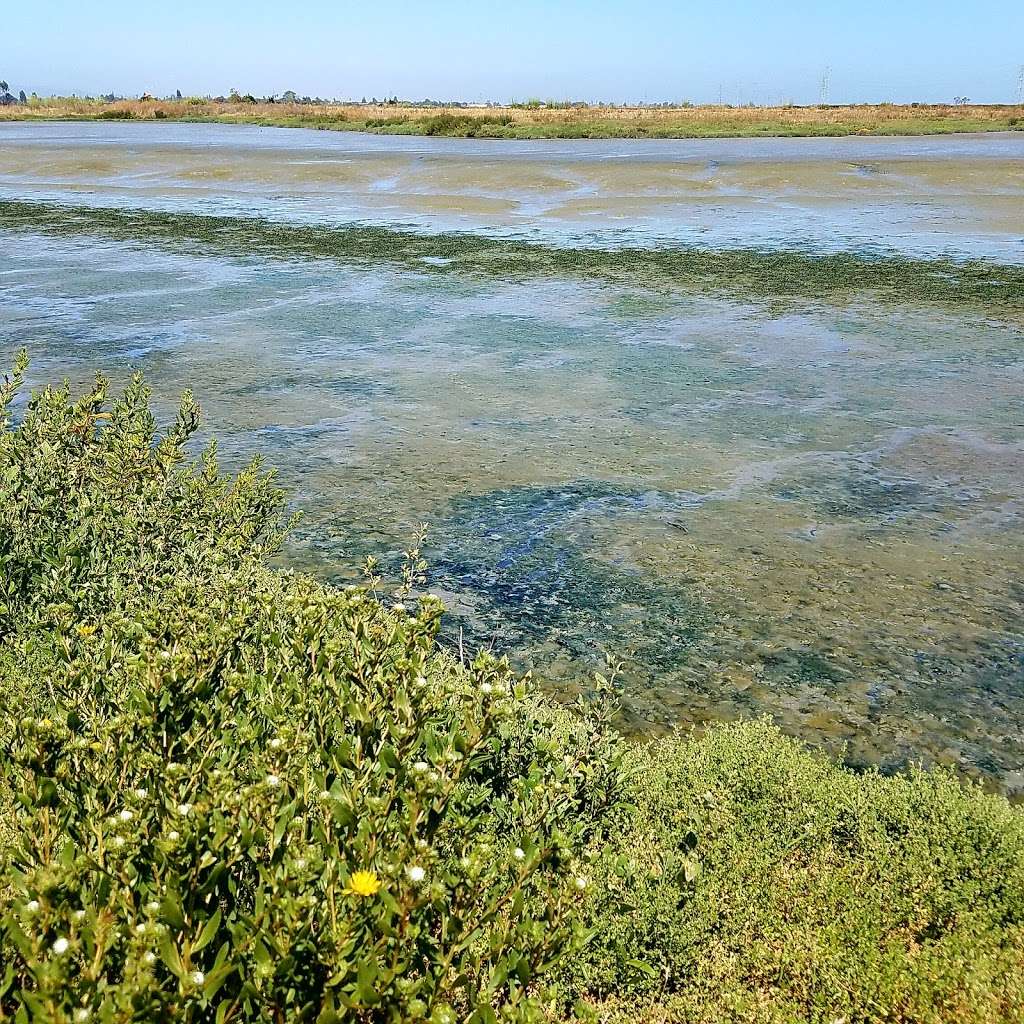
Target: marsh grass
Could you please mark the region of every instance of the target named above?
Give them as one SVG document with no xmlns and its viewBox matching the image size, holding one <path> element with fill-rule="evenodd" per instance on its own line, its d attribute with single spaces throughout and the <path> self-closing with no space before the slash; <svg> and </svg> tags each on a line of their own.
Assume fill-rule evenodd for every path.
<svg viewBox="0 0 1024 1024">
<path fill-rule="evenodd" d="M 481 108 L 344 104 L 230 103 L 194 97 L 180 100 L 122 100 L 110 103 L 100 100 L 56 97 L 32 100 L 27 106 L 0 107 L 0 120 L 67 119 L 155 120 L 161 110 L 166 120 L 219 122 L 399 134 L 523 139 L 540 138 L 685 138 L 872 135 L 919 135 L 1024 129 L 1024 105 L 929 105 L 863 104 L 843 106 L 751 106 L 601 107 L 567 104 Z"/>
</svg>

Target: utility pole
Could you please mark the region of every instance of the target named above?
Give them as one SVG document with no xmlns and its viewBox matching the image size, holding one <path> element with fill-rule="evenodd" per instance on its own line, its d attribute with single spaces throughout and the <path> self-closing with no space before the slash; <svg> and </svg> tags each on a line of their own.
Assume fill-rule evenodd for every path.
<svg viewBox="0 0 1024 1024">
<path fill-rule="evenodd" d="M 831 72 L 831 68 L 826 65 L 822 73 L 820 83 L 820 103 L 823 107 L 829 103 L 829 95 Z"/>
<path fill-rule="evenodd" d="M 1024 64 L 1021 64 L 1018 70 L 1017 83 L 1017 97 L 1018 103 L 1024 104 Z"/>
</svg>

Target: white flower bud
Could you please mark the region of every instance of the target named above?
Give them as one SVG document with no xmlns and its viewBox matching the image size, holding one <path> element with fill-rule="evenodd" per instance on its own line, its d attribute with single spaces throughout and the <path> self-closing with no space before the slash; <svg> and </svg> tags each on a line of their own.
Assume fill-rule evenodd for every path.
<svg viewBox="0 0 1024 1024">
<path fill-rule="evenodd" d="M 407 875 L 411 882 L 418 884 L 424 880 L 426 873 L 423 867 L 417 865 L 413 865 L 407 868 Z"/>
<path fill-rule="evenodd" d="M 513 852 L 513 857 L 518 861 L 524 860 L 526 855 L 525 852 L 522 848 L 516 847 Z"/>
<path fill-rule="evenodd" d="M 52 949 L 55 954 L 62 955 L 67 952 L 70 944 L 67 938 L 63 937 L 59 937 L 53 944 Z"/>
</svg>

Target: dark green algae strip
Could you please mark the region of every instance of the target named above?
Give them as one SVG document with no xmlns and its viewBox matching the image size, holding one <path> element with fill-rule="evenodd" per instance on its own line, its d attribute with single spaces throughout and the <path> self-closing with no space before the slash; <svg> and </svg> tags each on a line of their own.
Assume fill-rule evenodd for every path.
<svg viewBox="0 0 1024 1024">
<path fill-rule="evenodd" d="M 882 300 L 979 307 L 992 315 L 1024 314 L 1024 266 L 942 257 L 931 259 L 849 253 L 822 254 L 759 248 L 717 250 L 682 247 L 575 248 L 459 232 L 433 234 L 369 225 L 331 226 L 281 224 L 263 218 L 207 215 L 134 209 L 78 207 L 39 202 L 0 201 L 0 229 L 63 235 L 91 235 L 120 241 L 150 244 L 195 254 L 292 259 L 330 259 L 349 265 L 384 264 L 431 274 L 459 274 L 506 280 L 559 277 L 650 288 L 678 288 L 731 294 L 744 297 L 840 300 L 863 292 Z"/>
</svg>

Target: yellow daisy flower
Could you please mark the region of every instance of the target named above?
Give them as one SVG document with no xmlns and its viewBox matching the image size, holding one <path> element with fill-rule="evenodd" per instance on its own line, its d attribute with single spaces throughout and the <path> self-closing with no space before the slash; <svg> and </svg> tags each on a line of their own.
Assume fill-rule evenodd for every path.
<svg viewBox="0 0 1024 1024">
<path fill-rule="evenodd" d="M 373 871 L 360 870 L 353 873 L 350 878 L 349 885 L 344 892 L 362 897 L 367 897 L 375 895 L 381 887 L 381 881 Z"/>
</svg>

